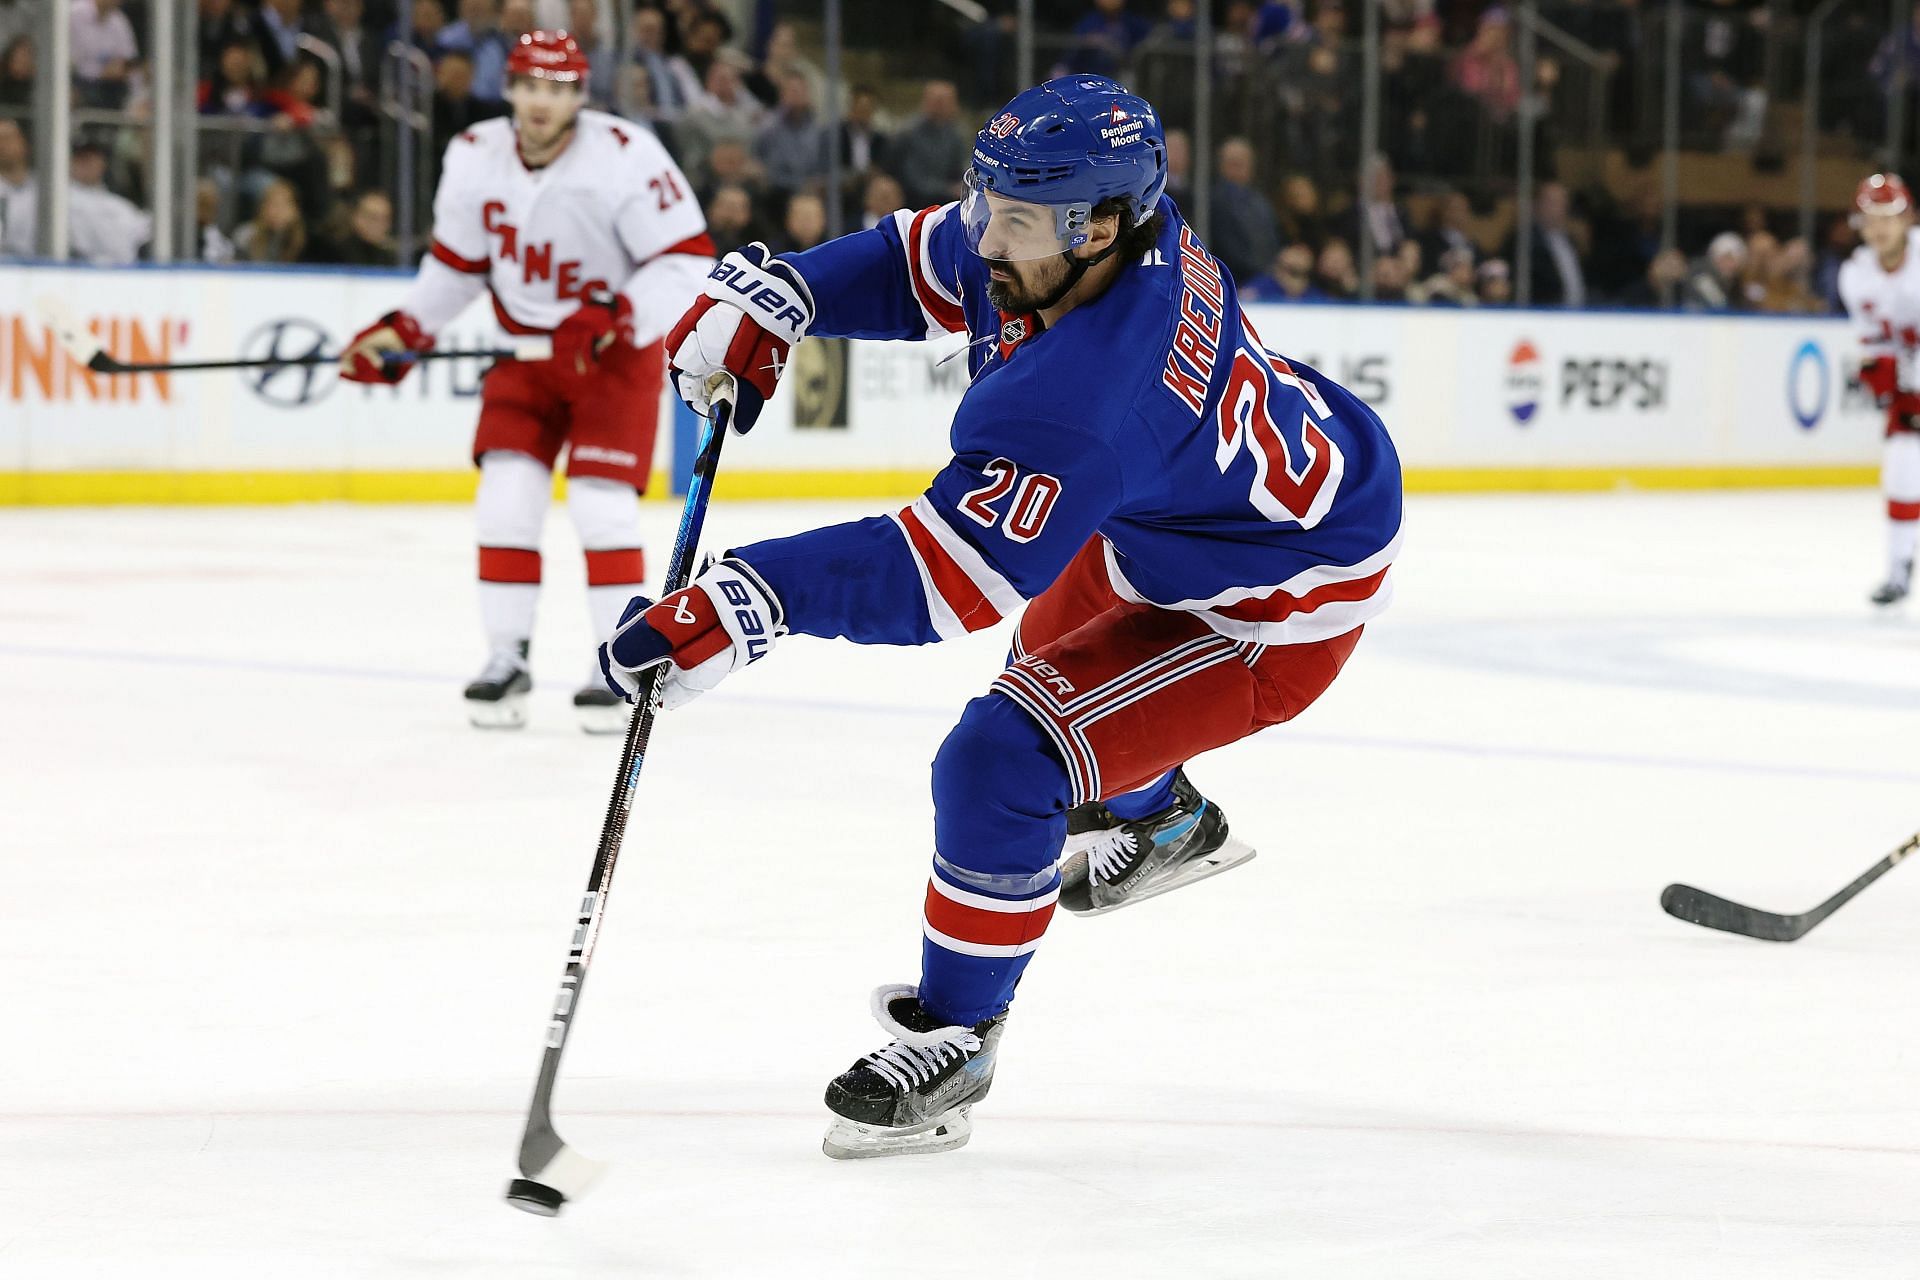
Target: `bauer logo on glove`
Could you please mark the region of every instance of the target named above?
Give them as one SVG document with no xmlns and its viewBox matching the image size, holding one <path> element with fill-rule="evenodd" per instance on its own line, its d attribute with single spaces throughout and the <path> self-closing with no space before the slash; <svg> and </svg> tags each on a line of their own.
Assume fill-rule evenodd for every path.
<svg viewBox="0 0 1920 1280">
<path fill-rule="evenodd" d="M 804 278 L 788 262 L 772 257 L 765 245 L 755 242 L 725 256 L 710 274 L 702 295 L 668 333 L 666 345 L 673 382 L 681 399 L 702 416 L 709 416 L 718 374 L 731 378 L 737 390 L 731 424 L 742 435 L 751 429 L 765 401 L 772 396 L 787 365 L 791 347 L 805 336 L 814 319 L 813 299 Z"/>
<path fill-rule="evenodd" d="M 632 599 L 612 637 L 599 649 L 600 665 L 609 689 L 630 703 L 638 696 L 641 672 L 665 665 L 660 676 L 662 708 L 673 709 L 709 690 L 727 675 L 764 657 L 783 628 L 783 615 L 771 591 L 744 562 L 729 558 L 707 567 L 690 586 L 655 603 L 642 595 Z"/>
</svg>

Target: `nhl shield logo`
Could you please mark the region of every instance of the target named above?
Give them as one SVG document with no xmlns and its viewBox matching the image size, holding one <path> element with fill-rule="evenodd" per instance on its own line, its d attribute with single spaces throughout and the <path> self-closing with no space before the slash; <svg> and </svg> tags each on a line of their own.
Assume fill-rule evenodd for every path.
<svg viewBox="0 0 1920 1280">
<path fill-rule="evenodd" d="M 1020 120 L 1010 113 L 1002 113 L 989 124 L 987 131 L 991 136 L 997 139 L 1004 139 L 1014 131 L 1020 125 Z"/>
<path fill-rule="evenodd" d="M 1028 325 L 1025 317 L 1016 317 L 1004 321 L 1000 333 L 1000 340 L 1003 345 L 1012 346 L 1024 341 L 1028 335 Z"/>
</svg>

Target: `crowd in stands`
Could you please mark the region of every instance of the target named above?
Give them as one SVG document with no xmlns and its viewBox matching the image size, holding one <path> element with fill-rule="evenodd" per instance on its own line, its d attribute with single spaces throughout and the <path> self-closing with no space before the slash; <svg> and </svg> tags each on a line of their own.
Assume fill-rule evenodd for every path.
<svg viewBox="0 0 1920 1280">
<path fill-rule="evenodd" d="M 423 207 L 448 139 L 504 111 L 506 50 L 523 31 L 565 26 L 589 53 L 591 104 L 652 127 L 687 170 L 722 251 L 758 238 L 783 251 L 818 244 L 831 224 L 869 227 L 890 211 L 955 199 L 977 117 L 1010 93 L 1014 3 L 997 0 L 954 43 L 955 79 L 915 77 L 910 85 L 849 83 L 836 91 L 769 0 L 634 0 L 630 29 L 616 33 L 611 0 L 412 0 L 404 31 L 395 0 L 197 0 L 195 101 L 202 126 L 194 246 L 208 262 L 396 265 L 393 132 L 381 116 L 382 70 L 396 41 L 432 64 L 430 136 L 421 150 Z M 1817 245 L 1787 234 L 1768 209 L 1725 210 L 1723 227 L 1689 225 L 1695 257 L 1663 245 L 1660 208 L 1650 186 L 1629 196 L 1557 181 L 1555 124 L 1542 125 L 1529 243 L 1515 243 L 1510 159 L 1523 102 L 1537 94 L 1559 118 L 1561 68 L 1549 50 L 1523 85 L 1510 13 L 1492 0 L 1383 0 L 1381 151 L 1361 156 L 1356 0 L 1217 0 L 1214 67 L 1218 142 L 1210 158 L 1207 240 L 1251 298 L 1276 301 L 1356 298 L 1456 307 L 1509 304 L 1523 259 L 1534 304 L 1785 311 L 1832 309 L 1838 260 L 1852 247 L 1847 223 L 1837 218 Z M 1155 99 L 1172 122 L 1192 119 L 1195 0 L 1040 0 L 1042 70 L 1118 74 Z M 1765 38 L 1780 6 L 1761 0 L 1689 0 L 1685 86 L 1690 145 L 1749 150 L 1766 146 Z M 76 252 L 102 263 L 137 259 L 152 228 L 141 207 L 149 161 L 144 130 L 96 127 L 83 117 L 75 132 Z M 146 120 L 153 109 L 143 51 L 152 0 L 72 0 L 72 71 L 76 106 Z M 0 0 L 0 255 L 32 252 L 30 136 L 19 127 L 32 99 L 36 0 Z M 1838 16 L 1827 38 L 1871 64 L 1871 75 L 1832 76 L 1821 108 L 1837 121 L 1872 123 L 1901 68 L 1920 87 L 1920 15 L 1902 41 L 1853 14 Z M 1650 50 L 1647 6 L 1626 0 L 1549 0 L 1542 11 L 1613 64 L 1612 122 L 1629 132 L 1633 72 Z M 1169 131 L 1170 191 L 1191 214 L 1198 205 L 1190 134 Z M 840 187 L 827 190 L 828 155 L 837 153 Z M 842 120 L 830 128 L 823 107 L 832 91 Z"/>
</svg>

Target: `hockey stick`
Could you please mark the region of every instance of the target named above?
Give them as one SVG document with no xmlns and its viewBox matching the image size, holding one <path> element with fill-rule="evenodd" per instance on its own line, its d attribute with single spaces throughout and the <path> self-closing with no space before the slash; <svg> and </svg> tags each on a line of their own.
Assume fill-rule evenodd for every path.
<svg viewBox="0 0 1920 1280">
<path fill-rule="evenodd" d="M 97 373 L 110 375 L 274 368 L 334 364 L 341 358 L 337 353 L 259 359 L 128 363 L 119 360 L 106 351 L 100 341 L 63 301 L 50 295 L 39 298 L 35 305 L 41 319 L 74 361 Z M 382 359 L 391 364 L 465 358 L 541 361 L 552 358 L 552 340 L 541 337 L 522 340 L 505 348 L 474 351 L 393 352 L 384 354 Z"/>
<path fill-rule="evenodd" d="M 1770 912 L 1742 905 L 1684 884 L 1671 884 L 1662 892 L 1661 905 L 1669 915 L 1697 925 L 1773 942 L 1792 942 L 1799 939 L 1920 847 L 1920 832 L 1916 834 L 1830 898 L 1809 911 L 1791 915 Z"/>
<path fill-rule="evenodd" d="M 581 902 L 566 966 L 547 1031 L 547 1041 L 519 1151 L 518 1166 L 523 1176 L 512 1181 L 505 1196 L 513 1206 L 543 1216 L 557 1216 L 565 1202 L 581 1195 L 605 1167 L 567 1146 L 554 1129 L 551 1114 L 552 1096 L 562 1056 L 604 914 L 616 864 L 657 711 L 658 666 L 642 674 L 593 869 Z M 691 581 L 711 489 L 733 408 L 730 389 L 724 397 L 716 396 L 688 490 L 663 594 L 679 590 Z"/>
</svg>

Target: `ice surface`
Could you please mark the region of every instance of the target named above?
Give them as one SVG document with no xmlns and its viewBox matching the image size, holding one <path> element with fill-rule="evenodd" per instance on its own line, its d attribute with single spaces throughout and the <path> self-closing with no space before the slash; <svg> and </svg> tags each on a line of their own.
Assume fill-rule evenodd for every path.
<svg viewBox="0 0 1920 1280">
<path fill-rule="evenodd" d="M 1881 570 L 1878 501 L 1868 492 L 1432 499 L 1413 504 L 1397 599 L 1329 695 L 1298 722 L 1199 761 L 1192 774 L 1264 856 L 1221 879 L 1097 921 L 1060 917 L 1027 977 L 971 1147 L 948 1156 L 838 1165 L 819 1154 L 824 1082 L 877 1042 L 867 990 L 914 976 L 930 814 L 926 765 L 957 710 L 996 671 L 1004 631 L 929 650 L 868 650 L 800 638 L 659 728 L 557 1104 L 562 1134 L 614 1170 L 557 1222 L 516 1214 L 500 1200 L 619 745 L 577 731 L 567 699 L 587 669 L 585 604 L 565 518 L 551 522 L 531 729 L 515 736 L 466 728 L 458 689 L 478 666 L 468 513 L 456 507 L 0 511 L 0 1277 L 208 1277 L 1391 1277 L 1911 1277 L 1920 1273 L 1920 871 L 1899 870 L 1799 945 L 1768 946 L 1680 925 L 1657 910 L 1660 887 L 1678 878 L 1776 910 L 1809 907 L 1920 826 L 1920 626 L 1870 616 L 1863 597 Z M 717 506 L 716 544 L 853 515 L 849 506 Z M 676 509 L 648 504 L 650 545 L 663 563 Z"/>
</svg>

